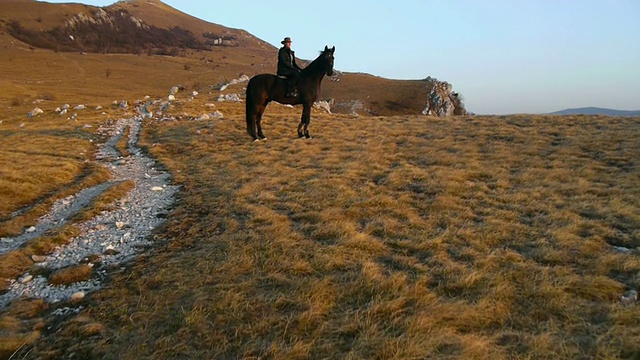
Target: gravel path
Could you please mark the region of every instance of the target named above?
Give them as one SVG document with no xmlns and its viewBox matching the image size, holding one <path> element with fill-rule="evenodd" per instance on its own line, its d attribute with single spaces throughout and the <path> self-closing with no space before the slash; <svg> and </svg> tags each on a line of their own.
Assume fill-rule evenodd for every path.
<svg viewBox="0 0 640 360">
<path fill-rule="evenodd" d="M 49 214 L 41 218 L 31 231 L 12 239 L 2 239 L 0 246 L 0 253 L 9 251 L 49 230 L 62 226 L 68 218 L 89 204 L 93 198 L 102 193 L 112 185 L 122 181 L 133 180 L 136 186 L 123 198 L 118 201 L 113 211 L 104 211 L 93 219 L 77 225 L 81 231 L 81 235 L 73 238 L 67 245 L 61 246 L 36 265 L 51 270 L 61 269 L 92 259 L 95 263 L 88 262 L 89 266 L 97 266 L 96 276 L 92 279 L 65 286 L 56 286 L 49 284 L 46 278 L 25 273 L 13 281 L 8 292 L 0 296 L 0 310 L 17 297 L 40 298 L 52 303 L 82 297 L 87 293 L 99 288 L 109 269 L 133 257 L 151 244 L 150 236 L 152 231 L 164 221 L 178 191 L 178 187 L 169 185 L 171 175 L 155 168 L 155 161 L 144 154 L 137 146 L 138 135 L 142 125 L 142 117 L 133 117 L 106 124 L 98 129 L 99 133 L 109 136 L 108 142 L 100 145 L 96 158 L 98 163 L 112 170 L 113 179 L 108 182 L 84 190 L 74 195 L 58 201 L 54 204 Z M 120 158 L 115 145 L 129 126 L 128 150 L 131 156 Z"/>
</svg>

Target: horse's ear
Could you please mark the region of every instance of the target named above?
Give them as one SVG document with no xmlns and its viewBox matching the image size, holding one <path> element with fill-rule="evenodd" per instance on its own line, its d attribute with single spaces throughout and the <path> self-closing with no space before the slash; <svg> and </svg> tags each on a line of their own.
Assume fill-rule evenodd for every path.
<svg viewBox="0 0 640 360">
<path fill-rule="evenodd" d="M 335 46 L 333 46 L 331 50 L 331 53 L 334 53 L 335 51 Z"/>
<path fill-rule="evenodd" d="M 328 47 L 326 44 L 324 50 L 325 52 L 328 51 Z"/>
</svg>

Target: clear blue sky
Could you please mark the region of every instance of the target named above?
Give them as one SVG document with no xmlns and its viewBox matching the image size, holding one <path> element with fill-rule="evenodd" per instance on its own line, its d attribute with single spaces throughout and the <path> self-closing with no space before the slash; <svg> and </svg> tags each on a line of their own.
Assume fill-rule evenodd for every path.
<svg viewBox="0 0 640 360">
<path fill-rule="evenodd" d="M 336 69 L 351 72 L 363 72 L 391 79 L 421 79 L 430 76 L 453 84 L 454 90 L 462 94 L 468 110 L 480 114 L 538 113 L 578 107 L 593 106 L 629 110 L 640 110 L 640 0 L 431 0 L 341 0 L 275 2 L 260 0 L 217 1 L 163 0 L 167 5 L 207 21 L 248 31 L 255 36 L 278 47 L 283 37 L 290 36 L 293 40 L 292 47 L 299 58 L 313 59 L 325 45 L 336 46 Z M 111 5 L 113 0 L 87 0 L 78 2 L 100 6 Z"/>
</svg>

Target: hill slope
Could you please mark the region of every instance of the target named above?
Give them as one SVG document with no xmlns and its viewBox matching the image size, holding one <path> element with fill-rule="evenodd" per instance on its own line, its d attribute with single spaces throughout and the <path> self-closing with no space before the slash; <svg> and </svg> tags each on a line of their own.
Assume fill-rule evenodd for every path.
<svg viewBox="0 0 640 360">
<path fill-rule="evenodd" d="M 52 4 L 27 0 L 8 0 L 0 3 L 0 43 L 4 48 L 0 63 L 12 62 L 5 81 L 22 88 L 23 75 L 31 72 L 15 69 L 17 65 L 40 64 L 58 59 L 57 66 L 65 66 L 64 72 L 83 69 L 85 76 L 94 76 L 93 82 L 106 82 L 99 76 L 108 73 L 115 75 L 116 70 L 150 80 L 143 85 L 136 85 L 138 90 L 148 93 L 191 82 L 201 86 L 210 86 L 238 76 L 242 73 L 252 76 L 259 73 L 275 73 L 277 48 L 241 29 L 234 29 L 201 20 L 177 10 L 157 0 L 121 1 L 103 8 L 80 4 Z M 323 83 L 323 99 L 332 100 L 334 112 L 378 115 L 407 114 L 419 114 L 426 110 L 442 114 L 465 114 L 464 106 L 449 84 L 429 78 L 411 81 L 386 79 L 366 74 L 337 72 L 335 77 Z M 94 95 L 105 96 L 114 89 L 130 89 L 131 76 L 110 76 L 108 82 L 95 87 Z M 151 73 L 145 65 L 168 61 L 176 65 L 171 67 L 160 66 Z M 336 66 L 339 71 L 340 49 L 336 49 Z M 60 92 L 59 79 L 53 88 Z M 96 69 L 95 64 L 100 63 L 103 69 Z M 49 93 L 54 90 L 41 89 Z M 87 56 L 78 57 L 79 53 Z"/>
</svg>

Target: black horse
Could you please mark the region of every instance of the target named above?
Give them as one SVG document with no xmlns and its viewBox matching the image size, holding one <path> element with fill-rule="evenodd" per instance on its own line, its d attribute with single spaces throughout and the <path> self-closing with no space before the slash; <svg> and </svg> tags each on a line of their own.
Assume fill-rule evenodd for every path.
<svg viewBox="0 0 640 360">
<path fill-rule="evenodd" d="M 260 74 L 251 78 L 247 86 L 246 97 L 246 120 L 248 133 L 257 141 L 266 139 L 261 127 L 261 118 L 269 102 L 274 100 L 283 104 L 303 104 L 303 110 L 300 123 L 297 129 L 299 137 L 311 138 L 308 131 L 312 105 L 318 99 L 321 89 L 321 84 L 323 77 L 333 75 L 334 56 L 335 46 L 330 49 L 326 46 L 320 55 L 300 73 L 297 82 L 298 95 L 294 97 L 286 97 L 287 80 L 271 74 Z"/>
</svg>

